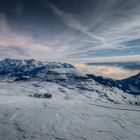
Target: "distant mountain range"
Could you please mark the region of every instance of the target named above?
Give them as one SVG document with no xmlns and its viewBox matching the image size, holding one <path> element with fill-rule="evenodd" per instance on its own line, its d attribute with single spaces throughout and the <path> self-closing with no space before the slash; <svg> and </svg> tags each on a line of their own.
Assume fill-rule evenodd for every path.
<svg viewBox="0 0 140 140">
<path fill-rule="evenodd" d="M 89 77 L 99 83 L 105 86 L 114 87 L 116 87 L 128 93 L 136 95 L 140 94 L 140 73 L 137 74 L 137 75 L 121 80 L 114 80 L 110 78 L 106 78 L 101 76 L 96 76 L 92 74 L 87 74 L 88 76 Z"/>
<path fill-rule="evenodd" d="M 0 62 L 0 73 L 1 77 L 12 79 L 11 78 L 15 79 L 15 81 L 26 80 L 34 80 L 58 82 L 62 81 L 66 82 L 67 81 L 72 82 L 75 80 L 83 80 L 88 78 L 87 75 L 82 73 L 76 69 L 73 65 L 65 63 L 55 62 L 45 62 L 37 61 L 33 59 L 25 60 L 6 59 L 1 61 Z"/>
<path fill-rule="evenodd" d="M 39 72 L 46 69 L 46 70 L 50 69 L 61 68 L 73 68 L 75 67 L 71 65 L 71 64 L 55 62 L 45 62 L 37 61 L 33 59 L 23 60 L 9 59 L 7 58 L 1 61 L 0 62 L 0 75 L 6 75 L 17 76 L 21 76 L 25 75 L 34 76 Z"/>
<path fill-rule="evenodd" d="M 98 83 L 103 86 L 111 89 L 112 88 L 117 88 L 123 91 L 131 94 L 136 95 L 140 94 L 140 73 L 136 75 L 126 79 L 120 80 L 115 80 L 108 78 L 107 78 L 100 76 L 96 76 L 92 74 L 85 74 L 76 69 L 73 65 L 67 63 L 53 62 L 44 62 L 33 60 L 35 59 L 24 60 L 8 59 L 8 58 L 1 61 L 0 62 L 0 74 L 1 80 L 7 80 L 11 79 L 15 81 L 22 81 L 22 80 L 26 81 L 30 80 L 31 81 L 36 80 L 43 81 L 56 82 L 60 84 L 62 84 L 66 86 L 67 84 L 70 85 L 74 84 L 79 88 L 85 90 L 94 90 L 94 84 L 89 85 L 85 82 L 91 83 L 95 83 L 94 82 Z"/>
</svg>

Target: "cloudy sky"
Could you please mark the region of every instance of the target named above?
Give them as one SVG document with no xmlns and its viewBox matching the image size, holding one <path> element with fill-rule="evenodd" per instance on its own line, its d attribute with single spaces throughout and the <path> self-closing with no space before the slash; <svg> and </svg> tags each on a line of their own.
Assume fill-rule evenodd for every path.
<svg viewBox="0 0 140 140">
<path fill-rule="evenodd" d="M 0 0 L 0 59 L 9 58 L 16 58 L 25 59 L 34 58 L 39 60 L 56 61 L 65 61 L 74 64 L 80 69 L 88 72 L 120 79 L 139 72 L 140 70 L 139 66 L 135 65 L 137 61 L 140 61 L 140 0 L 10 0 Z M 123 65 L 128 65 L 124 62 L 129 62 L 133 65 L 131 69 L 127 67 L 122 67 L 122 65 L 117 65 L 119 62 L 123 62 Z M 88 64 L 92 62 L 92 66 Z M 98 65 L 93 63 L 99 63 Z"/>
</svg>

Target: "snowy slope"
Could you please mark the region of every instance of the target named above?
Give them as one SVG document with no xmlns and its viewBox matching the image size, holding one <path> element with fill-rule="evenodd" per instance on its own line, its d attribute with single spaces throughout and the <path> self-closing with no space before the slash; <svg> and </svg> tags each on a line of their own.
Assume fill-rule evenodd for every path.
<svg viewBox="0 0 140 140">
<path fill-rule="evenodd" d="M 140 131 L 140 107 L 130 105 L 126 102 L 122 102 L 120 97 L 119 101 L 123 104 L 114 104 L 113 102 L 109 102 L 106 98 L 100 97 L 101 94 L 96 91 L 83 91 L 74 88 L 72 84 L 70 88 L 61 86 L 56 83 L 40 82 L 14 82 L 10 83 L 4 82 L 0 82 L 0 134 L 0 140 L 65 140 L 103 140 L 139 140 L 140 138 L 139 129 Z M 52 93 L 52 99 L 36 98 L 27 96 L 35 93 L 41 94 L 48 93 Z M 128 98 L 132 101 L 135 99 L 132 96 L 128 94 Z M 102 86 L 96 86 L 96 90 L 101 90 Z M 97 100 L 103 98 L 102 101 Z M 139 98 L 137 95 L 137 101 Z M 117 94 L 116 98 L 119 96 Z M 108 103 L 105 102 L 108 101 Z"/>
<path fill-rule="evenodd" d="M 53 93 L 58 95 L 57 98 L 61 98 L 61 94 L 65 94 L 64 93 L 69 96 L 70 94 L 74 94 L 74 95 L 77 99 L 80 95 L 90 99 L 94 102 L 100 103 L 100 102 L 104 103 L 119 104 L 131 105 L 135 105 L 135 102 L 140 102 L 139 96 L 135 96 L 127 94 L 120 90 L 116 88 L 114 89 L 107 88 L 103 86 L 99 85 L 95 83 L 91 83 L 94 85 L 92 86 L 91 85 L 87 87 L 88 83 L 86 83 L 86 87 L 85 88 L 87 88 L 86 90 L 82 88 L 84 88 L 84 85 L 80 84 L 74 85 L 65 85 L 67 86 L 61 85 L 63 86 L 56 84 L 58 83 L 42 82 L 18 82 L 20 83 L 14 82 L 10 83 L 4 82 L 0 82 L 0 87 L 1 87 L 0 91 L 0 95 L 3 96 L 27 96 L 36 94 L 42 94 L 49 93 L 53 94 Z M 93 87 L 94 86 L 94 89 Z"/>
</svg>

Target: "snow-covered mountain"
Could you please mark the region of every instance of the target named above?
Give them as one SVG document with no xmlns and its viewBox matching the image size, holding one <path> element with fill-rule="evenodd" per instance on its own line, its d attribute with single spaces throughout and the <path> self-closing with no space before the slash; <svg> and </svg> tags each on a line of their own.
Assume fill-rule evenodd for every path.
<svg viewBox="0 0 140 140">
<path fill-rule="evenodd" d="M 15 82 L 19 81 L 24 82 L 26 81 L 31 82 L 35 81 L 38 82 L 50 82 L 55 83 L 66 88 L 76 92 L 79 93 L 84 93 L 87 97 L 87 95 L 97 101 L 108 102 L 119 103 L 123 103 L 134 104 L 138 101 L 133 96 L 126 93 L 122 90 L 115 86 L 116 82 L 114 80 L 106 78 L 93 76 L 94 75 L 87 75 L 83 73 L 78 70 L 73 66 L 71 64 L 55 62 L 43 62 L 37 61 L 33 59 L 27 60 L 20 60 L 7 59 L 0 61 L 0 76 L 1 81 L 8 81 Z"/>
<path fill-rule="evenodd" d="M 90 80 L 87 75 L 77 70 L 73 65 L 65 63 L 55 62 L 43 62 L 37 61 L 33 59 L 27 60 L 20 60 L 6 59 L 2 61 L 0 61 L 0 75 L 2 80 L 5 81 L 9 80 L 10 79 L 12 81 L 42 81 L 58 83 L 59 85 L 68 86 L 73 85 L 77 88 L 79 88 L 82 90 L 92 90 L 84 83 L 88 82 L 88 84 Z M 91 85 L 90 83 L 89 85 Z"/>
<path fill-rule="evenodd" d="M 102 85 L 110 87 L 116 87 L 116 81 L 110 78 L 105 77 L 101 76 L 97 76 L 93 74 L 87 74 L 88 77 L 94 80 Z"/>
<path fill-rule="evenodd" d="M 71 68 L 75 69 L 74 68 L 72 65 L 64 63 L 50 62 L 45 62 L 37 61 L 33 59 L 23 60 L 9 59 L 7 58 L 1 61 L 0 62 L 0 75 L 4 75 L 15 76 L 20 77 L 18 76 L 23 76 L 27 75 L 29 76 L 33 76 L 37 75 L 40 71 L 45 70 L 59 68 Z"/>
<path fill-rule="evenodd" d="M 123 90 L 129 93 L 135 94 L 137 94 L 135 95 L 140 94 L 140 73 L 139 73 L 136 75 L 131 77 L 121 80 L 116 81 L 118 86 L 119 87 Z"/>
<path fill-rule="evenodd" d="M 87 74 L 88 77 L 94 80 L 102 85 L 109 87 L 116 87 L 124 91 L 125 92 L 126 92 L 130 94 L 139 95 L 140 93 L 140 73 L 136 75 L 122 80 L 113 80 L 113 79 L 100 76 L 96 76 L 92 74 Z"/>
</svg>

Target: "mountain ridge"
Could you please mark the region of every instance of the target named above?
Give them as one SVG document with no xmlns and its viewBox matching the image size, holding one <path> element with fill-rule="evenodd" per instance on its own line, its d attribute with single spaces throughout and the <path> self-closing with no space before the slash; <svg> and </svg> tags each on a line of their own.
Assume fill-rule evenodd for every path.
<svg viewBox="0 0 140 140">
<path fill-rule="evenodd" d="M 114 87 L 116 87 L 130 94 L 139 95 L 140 93 L 140 73 L 139 73 L 135 75 L 121 80 L 116 80 L 109 78 L 101 76 L 97 76 L 93 74 L 87 74 L 87 76 L 99 83 L 105 86 Z"/>
<path fill-rule="evenodd" d="M 86 82 L 91 83 L 95 83 L 96 82 L 106 87 L 113 88 L 118 88 L 123 91 L 129 93 L 129 94 L 138 95 L 140 94 L 140 73 L 134 76 L 121 80 L 113 80 L 113 79 L 100 76 L 97 76 L 93 74 L 85 74 L 78 70 L 72 65 L 67 63 L 55 62 L 44 62 L 38 61 L 34 59 L 21 60 L 19 59 L 11 59 L 7 58 L 5 59 L 0 61 L 0 76 L 8 78 L 15 77 L 14 81 L 22 81 L 35 80 L 52 82 L 56 82 L 60 84 L 64 84 L 65 85 L 66 83 L 70 85 L 73 84 L 77 84 L 77 87 L 81 89 L 85 89 L 92 90 L 92 88 L 89 88 L 89 83 L 87 87 Z M 90 85 L 93 86 L 92 84 Z"/>
</svg>

